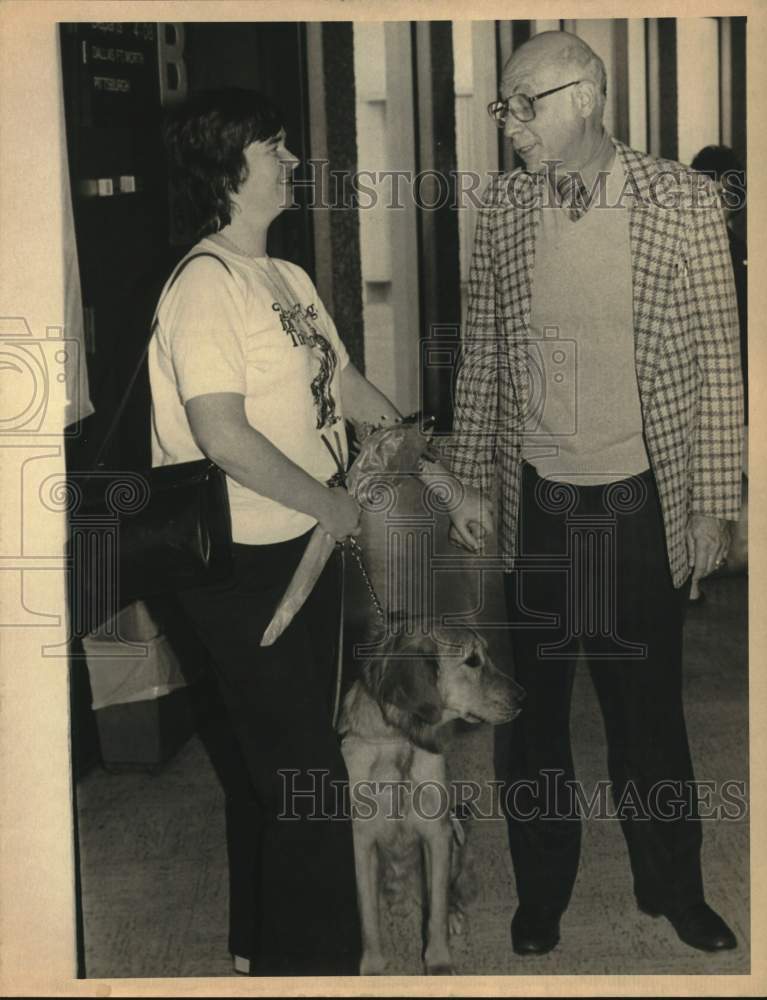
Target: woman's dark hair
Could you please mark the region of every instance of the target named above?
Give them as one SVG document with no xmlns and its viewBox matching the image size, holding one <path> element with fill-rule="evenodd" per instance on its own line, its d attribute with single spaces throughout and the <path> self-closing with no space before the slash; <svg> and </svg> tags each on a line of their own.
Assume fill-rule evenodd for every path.
<svg viewBox="0 0 767 1000">
<path fill-rule="evenodd" d="M 237 192 L 248 175 L 244 151 L 251 143 L 272 140 L 283 128 L 282 115 L 272 100 L 257 92 L 236 87 L 198 93 L 168 115 L 163 129 L 168 153 L 171 186 L 196 236 L 200 237 L 219 230 L 231 222 L 232 212 L 231 196 Z"/>
</svg>

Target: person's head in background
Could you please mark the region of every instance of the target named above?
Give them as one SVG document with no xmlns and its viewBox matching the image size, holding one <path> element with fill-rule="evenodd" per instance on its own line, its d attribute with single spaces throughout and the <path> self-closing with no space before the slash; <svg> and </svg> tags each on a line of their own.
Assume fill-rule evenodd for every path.
<svg viewBox="0 0 767 1000">
<path fill-rule="evenodd" d="M 735 220 L 745 207 L 746 197 L 746 181 L 744 168 L 736 153 L 728 146 L 709 145 L 700 150 L 693 159 L 691 165 L 693 169 L 710 177 L 714 183 L 722 204 L 727 225 L 733 227 Z"/>
<path fill-rule="evenodd" d="M 168 115 L 165 126 L 165 140 L 168 154 L 171 185 L 189 220 L 190 228 L 197 238 L 221 231 L 233 225 L 265 230 L 273 219 L 290 204 L 290 179 L 298 161 L 286 148 L 283 118 L 277 106 L 267 97 L 254 91 L 235 88 L 198 93 Z"/>
</svg>

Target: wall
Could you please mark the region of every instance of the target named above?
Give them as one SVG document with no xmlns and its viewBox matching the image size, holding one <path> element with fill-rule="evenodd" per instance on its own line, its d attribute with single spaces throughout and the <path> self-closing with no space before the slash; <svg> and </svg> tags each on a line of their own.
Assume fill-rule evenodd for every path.
<svg viewBox="0 0 767 1000">
<path fill-rule="evenodd" d="M 0 331 L 2 353 L 3 419 L 0 429 L 0 489 L 2 496 L 0 543 L 0 650 L 3 656 L 0 677 L 0 756 L 3 762 L 0 783 L 0 857 L 3 863 L 0 932 L 4 993 L 15 980 L 31 995 L 48 995 L 51 976 L 68 980 L 76 974 L 72 790 L 69 754 L 69 706 L 63 554 L 65 531 L 63 507 L 64 450 L 63 429 L 68 408 L 63 353 L 74 351 L 66 342 L 67 280 L 65 265 L 68 190 L 57 26 L 4 13 L 0 25 L 0 117 L 2 121 L 0 208 L 4 233 L 0 245 L 0 317 L 4 317 Z M 13 26 L 12 46 L 6 33 Z"/>
</svg>

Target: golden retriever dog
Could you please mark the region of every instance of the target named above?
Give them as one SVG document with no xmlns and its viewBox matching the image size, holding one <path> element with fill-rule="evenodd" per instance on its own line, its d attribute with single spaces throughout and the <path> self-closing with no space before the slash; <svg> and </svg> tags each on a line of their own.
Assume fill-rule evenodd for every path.
<svg viewBox="0 0 767 1000">
<path fill-rule="evenodd" d="M 379 889 L 387 873 L 415 866 L 422 853 L 425 883 L 423 894 L 427 914 L 423 958 L 427 975 L 453 974 L 448 935 L 459 930 L 463 912 L 456 896 L 461 830 L 450 810 L 445 759 L 439 746 L 446 724 L 454 720 L 500 724 L 517 716 L 523 690 L 492 664 L 485 641 L 470 628 L 434 626 L 414 635 L 399 635 L 384 642 L 380 650 L 363 664 L 360 677 L 352 686 L 344 700 L 338 727 L 350 782 L 356 873 L 363 941 L 360 975 L 382 975 L 386 970 L 379 929 Z"/>
</svg>

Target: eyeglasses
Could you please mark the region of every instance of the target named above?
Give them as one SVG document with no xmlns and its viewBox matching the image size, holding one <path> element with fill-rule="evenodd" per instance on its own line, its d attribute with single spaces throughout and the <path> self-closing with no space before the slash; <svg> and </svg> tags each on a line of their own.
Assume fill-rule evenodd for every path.
<svg viewBox="0 0 767 1000">
<path fill-rule="evenodd" d="M 521 93 L 512 95 L 508 99 L 491 102 L 488 106 L 488 112 L 498 128 L 504 128 L 510 114 L 520 122 L 525 123 L 533 120 L 536 114 L 534 105 L 536 101 L 569 87 L 581 83 L 585 80 L 576 80 L 537 94 L 532 97 Z"/>
</svg>

